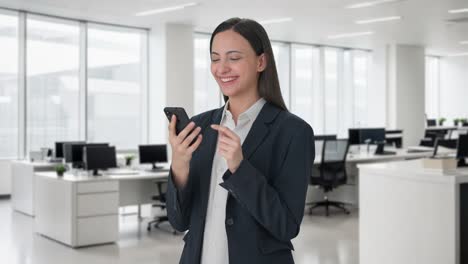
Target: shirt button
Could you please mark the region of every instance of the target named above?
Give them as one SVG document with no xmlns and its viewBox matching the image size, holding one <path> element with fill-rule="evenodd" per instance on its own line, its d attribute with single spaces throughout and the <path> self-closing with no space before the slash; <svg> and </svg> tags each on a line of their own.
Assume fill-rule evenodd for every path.
<svg viewBox="0 0 468 264">
<path fill-rule="evenodd" d="M 228 226 L 232 226 L 234 223 L 233 219 L 232 218 L 228 218 L 226 221 L 226 223 Z"/>
</svg>

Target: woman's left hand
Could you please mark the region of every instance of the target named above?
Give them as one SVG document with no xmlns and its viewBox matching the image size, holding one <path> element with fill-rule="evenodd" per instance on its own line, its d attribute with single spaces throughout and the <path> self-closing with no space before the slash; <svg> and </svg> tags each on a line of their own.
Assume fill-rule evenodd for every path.
<svg viewBox="0 0 468 264">
<path fill-rule="evenodd" d="M 228 167 L 231 173 L 235 173 L 240 164 L 243 159 L 242 147 L 240 138 L 233 131 L 228 128 L 224 126 L 216 125 L 211 125 L 211 127 L 219 132 L 218 143 L 218 150 L 225 159 L 226 159 Z"/>
</svg>

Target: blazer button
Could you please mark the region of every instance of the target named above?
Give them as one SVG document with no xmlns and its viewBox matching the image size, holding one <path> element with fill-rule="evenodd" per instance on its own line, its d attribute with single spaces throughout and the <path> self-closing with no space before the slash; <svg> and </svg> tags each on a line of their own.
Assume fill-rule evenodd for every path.
<svg viewBox="0 0 468 264">
<path fill-rule="evenodd" d="M 228 218 L 226 221 L 226 223 L 228 226 L 232 226 L 234 223 L 233 219 L 232 218 Z"/>
</svg>

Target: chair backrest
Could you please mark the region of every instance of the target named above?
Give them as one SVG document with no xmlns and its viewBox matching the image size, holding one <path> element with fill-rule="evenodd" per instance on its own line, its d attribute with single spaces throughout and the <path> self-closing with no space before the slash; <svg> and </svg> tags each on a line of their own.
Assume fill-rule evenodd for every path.
<svg viewBox="0 0 468 264">
<path fill-rule="evenodd" d="M 323 144 L 322 153 L 321 158 L 322 156 L 322 163 L 337 162 L 345 162 L 349 147 L 349 144 L 347 139 L 337 139 L 333 140 L 325 140 Z"/>
<path fill-rule="evenodd" d="M 349 148 L 349 143 L 347 139 L 337 139 L 335 140 L 324 140 L 321 158 L 321 163 L 319 167 L 319 175 L 312 175 L 312 179 L 313 177 L 320 178 L 312 181 L 324 187 L 326 191 L 336 186 L 346 183 L 347 178 L 346 169 L 346 158 Z"/>
<path fill-rule="evenodd" d="M 157 183 L 156 181 L 158 192 L 158 200 L 163 203 L 166 203 L 167 183 L 168 184 L 166 181 L 158 181 Z"/>
</svg>

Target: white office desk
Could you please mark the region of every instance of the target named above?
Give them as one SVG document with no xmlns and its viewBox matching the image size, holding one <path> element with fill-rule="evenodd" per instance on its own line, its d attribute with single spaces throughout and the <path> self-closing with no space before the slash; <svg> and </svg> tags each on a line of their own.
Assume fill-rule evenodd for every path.
<svg viewBox="0 0 468 264">
<path fill-rule="evenodd" d="M 34 205 L 35 187 L 34 189 L 35 184 L 34 173 L 42 171 L 53 171 L 55 166 L 57 165 L 56 163 L 42 162 L 18 161 L 12 161 L 11 166 L 12 174 L 12 208 L 15 210 L 31 216 L 35 214 Z"/>
<path fill-rule="evenodd" d="M 468 169 L 463 168 L 449 172 L 445 172 L 424 168 L 421 160 L 413 160 L 388 163 L 358 165 L 360 173 L 359 190 L 360 199 L 359 232 L 360 243 L 359 247 L 361 264 L 392 264 L 396 263 L 403 264 L 423 263 L 428 264 L 450 264 L 467 263 L 468 243 L 467 227 L 468 223 Z M 464 258 L 460 255 L 465 254 Z"/>
<path fill-rule="evenodd" d="M 90 176 L 84 175 L 78 176 L 66 174 L 62 177 L 58 177 L 55 172 L 46 172 L 36 173 L 36 196 L 35 205 L 36 209 L 35 224 L 35 232 L 58 241 L 72 247 L 77 247 L 114 242 L 118 240 L 119 223 L 118 206 L 136 205 L 152 203 L 151 196 L 157 194 L 157 189 L 154 182 L 159 180 L 163 181 L 167 179 L 168 171 L 165 172 L 141 172 L 137 174 L 123 175 Z"/>
<path fill-rule="evenodd" d="M 433 154 L 432 148 L 428 148 L 428 152 L 410 152 L 406 149 L 402 149 L 386 148 L 386 151 L 395 151 L 397 154 L 389 155 L 378 155 L 374 154 L 374 150 L 370 150 L 368 153 L 363 147 L 359 152 L 353 153 L 348 153 L 346 161 L 348 163 L 372 163 L 381 162 L 396 161 L 410 159 L 415 159 L 429 157 Z M 321 163 L 321 156 L 316 156 L 314 162 L 317 165 Z M 451 153 L 456 153 L 452 150 L 444 150 L 443 151 L 441 147 L 441 152 L 446 154 Z"/>
</svg>

